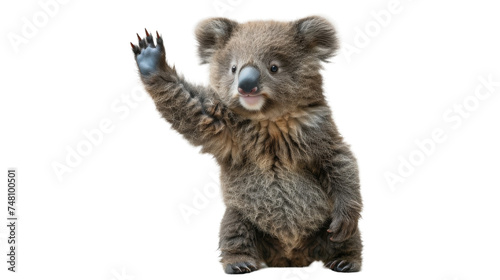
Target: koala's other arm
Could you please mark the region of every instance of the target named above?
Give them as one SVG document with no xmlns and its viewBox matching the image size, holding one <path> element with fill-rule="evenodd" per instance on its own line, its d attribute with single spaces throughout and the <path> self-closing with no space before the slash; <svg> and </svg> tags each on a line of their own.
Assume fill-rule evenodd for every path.
<svg viewBox="0 0 500 280">
<path fill-rule="evenodd" d="M 214 153 L 223 148 L 227 130 L 226 122 L 228 121 L 227 111 L 223 104 L 215 98 L 210 89 L 190 84 L 177 74 L 176 70 L 168 65 L 165 58 L 165 51 L 162 38 L 157 32 L 156 45 L 154 43 L 153 36 L 146 31 L 146 37 L 141 39 L 138 34 L 139 46 L 131 44 L 144 86 L 153 99 L 159 112 L 169 123 L 191 143 L 196 146 L 203 146 L 203 151 Z"/>
<path fill-rule="evenodd" d="M 350 238 L 358 229 L 358 222 L 362 208 L 362 203 L 360 191 L 360 185 L 357 165 L 356 160 L 350 151 L 345 150 L 334 156 L 330 161 L 325 162 L 323 169 L 325 173 L 324 180 L 329 186 L 329 194 L 333 197 L 334 207 L 332 214 L 332 222 L 328 231 L 332 233 L 331 241 L 341 242 Z"/>
<path fill-rule="evenodd" d="M 325 133 L 319 138 L 323 138 L 318 147 L 319 155 L 319 180 L 322 186 L 333 202 L 333 210 L 331 214 L 332 221 L 328 230 L 331 234 L 331 240 L 335 242 L 341 242 L 345 241 L 355 234 L 358 229 L 358 222 L 362 208 L 362 201 L 360 191 L 359 171 L 356 159 L 352 153 L 349 146 L 345 144 L 333 123 L 330 129 L 325 129 Z"/>
</svg>

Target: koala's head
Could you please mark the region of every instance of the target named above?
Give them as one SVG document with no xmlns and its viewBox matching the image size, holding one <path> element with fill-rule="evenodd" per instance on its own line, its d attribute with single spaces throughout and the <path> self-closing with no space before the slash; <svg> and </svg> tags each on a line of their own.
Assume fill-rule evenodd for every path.
<svg viewBox="0 0 500 280">
<path fill-rule="evenodd" d="M 250 22 L 241 24 L 225 18 L 215 18 L 206 20 L 200 23 L 195 31 L 199 45 L 198 50 L 203 63 L 210 63 L 210 75 L 211 85 L 222 100 L 232 109 L 246 115 L 275 116 L 289 112 L 301 106 L 308 106 L 324 102 L 324 97 L 322 92 L 321 63 L 334 55 L 338 45 L 333 26 L 324 18 L 313 16 L 290 22 L 262 21 Z"/>
</svg>

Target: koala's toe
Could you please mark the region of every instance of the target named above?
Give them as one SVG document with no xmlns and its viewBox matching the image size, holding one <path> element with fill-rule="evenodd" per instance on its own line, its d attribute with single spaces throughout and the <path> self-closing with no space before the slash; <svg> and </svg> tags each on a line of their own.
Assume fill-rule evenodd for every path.
<svg viewBox="0 0 500 280">
<path fill-rule="evenodd" d="M 335 260 L 329 262 L 325 264 L 325 267 L 337 272 L 357 272 L 360 270 L 360 266 L 357 262 L 353 262 L 345 260 Z"/>
<path fill-rule="evenodd" d="M 240 274 L 249 273 L 253 271 L 257 270 L 257 268 L 255 264 L 248 262 L 237 262 L 239 263 L 227 264 L 225 268 L 225 272 L 228 274 Z"/>
</svg>

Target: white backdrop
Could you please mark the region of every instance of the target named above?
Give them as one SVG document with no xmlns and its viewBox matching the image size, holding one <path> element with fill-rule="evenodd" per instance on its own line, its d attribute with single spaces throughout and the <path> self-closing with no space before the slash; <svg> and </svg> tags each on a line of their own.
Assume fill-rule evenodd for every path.
<svg viewBox="0 0 500 280">
<path fill-rule="evenodd" d="M 218 230 L 224 208 L 219 191 L 218 168 L 210 156 L 200 154 L 162 120 L 149 97 L 143 94 L 129 42 L 146 27 L 151 31 L 158 30 L 165 37 L 168 60 L 192 82 L 208 82 L 208 66 L 199 66 L 193 30 L 199 21 L 208 17 L 225 16 L 242 22 L 259 19 L 292 20 L 315 14 L 329 18 L 337 28 L 342 46 L 338 56 L 324 68 L 325 91 L 337 124 L 359 160 L 365 209 L 360 225 L 365 245 L 363 271 L 356 274 L 341 274 L 322 269 L 318 262 L 307 268 L 272 268 L 237 277 L 248 279 L 437 279 L 441 280 L 498 279 L 499 242 L 500 70 L 499 7 L 492 1 L 373 0 L 369 1 L 260 1 L 238 0 L 178 1 L 5 1 L 0 4 L 1 37 L 0 172 L 5 179 L 9 166 L 18 168 L 18 230 L 17 273 L 9 272 L 5 260 L 0 266 L 0 279 L 92 279 L 123 280 L 227 278 L 218 261 Z M 1 179 L 0 204 L 0 259 L 7 260 L 7 183 Z"/>
</svg>

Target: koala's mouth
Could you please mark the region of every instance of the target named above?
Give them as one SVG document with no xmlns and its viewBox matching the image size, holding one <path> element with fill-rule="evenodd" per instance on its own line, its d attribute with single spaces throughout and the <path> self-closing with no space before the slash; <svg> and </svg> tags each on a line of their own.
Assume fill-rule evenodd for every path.
<svg viewBox="0 0 500 280">
<path fill-rule="evenodd" d="M 262 99 L 262 95 L 260 94 L 256 95 L 252 95 L 248 94 L 249 95 L 241 94 L 240 93 L 240 98 L 244 100 L 247 104 L 252 105 L 256 105 Z"/>
<path fill-rule="evenodd" d="M 264 97 L 260 94 L 239 94 L 240 103 L 241 103 L 244 108 L 251 110 L 259 110 L 262 106 L 264 102 Z"/>
</svg>

